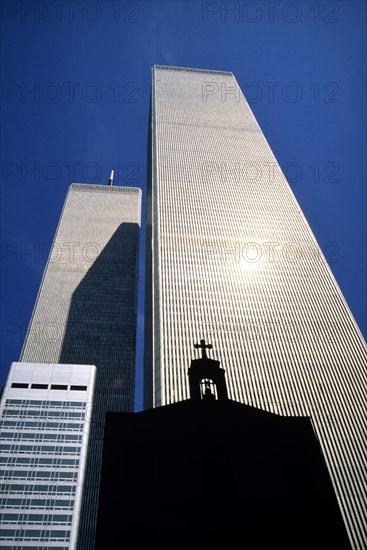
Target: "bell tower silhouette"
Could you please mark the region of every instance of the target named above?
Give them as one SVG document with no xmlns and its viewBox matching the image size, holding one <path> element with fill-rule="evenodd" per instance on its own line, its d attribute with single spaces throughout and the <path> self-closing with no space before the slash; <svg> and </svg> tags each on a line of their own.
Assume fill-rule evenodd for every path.
<svg viewBox="0 0 367 550">
<path fill-rule="evenodd" d="M 207 343 L 202 339 L 199 344 L 194 344 L 195 349 L 201 349 L 202 354 L 201 358 L 192 360 L 188 370 L 190 394 L 191 400 L 203 400 L 201 399 L 219 400 L 228 399 L 225 377 L 225 370 L 220 367 L 220 362 L 207 357 L 206 349 L 212 349 L 212 345 Z"/>
</svg>

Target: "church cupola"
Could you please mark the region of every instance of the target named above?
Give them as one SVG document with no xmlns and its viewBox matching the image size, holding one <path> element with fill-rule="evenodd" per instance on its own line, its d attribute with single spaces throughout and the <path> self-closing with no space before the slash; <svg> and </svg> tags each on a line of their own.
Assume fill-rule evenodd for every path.
<svg viewBox="0 0 367 550">
<path fill-rule="evenodd" d="M 200 399 L 211 400 L 228 399 L 227 389 L 225 379 L 225 370 L 220 367 L 220 362 L 207 357 L 207 350 L 212 349 L 212 345 L 207 343 L 202 339 L 199 344 L 194 344 L 195 349 L 201 349 L 201 358 L 192 360 L 188 371 L 190 392 L 190 398 L 194 400 L 202 400 Z"/>
</svg>

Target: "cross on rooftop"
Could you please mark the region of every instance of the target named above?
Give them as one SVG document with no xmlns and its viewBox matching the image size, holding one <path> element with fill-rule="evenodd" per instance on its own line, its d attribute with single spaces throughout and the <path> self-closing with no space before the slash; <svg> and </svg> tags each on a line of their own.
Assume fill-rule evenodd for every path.
<svg viewBox="0 0 367 550">
<path fill-rule="evenodd" d="M 200 344 L 194 344 L 195 349 L 201 349 L 202 351 L 202 359 L 207 359 L 206 349 L 212 349 L 213 346 L 210 344 L 206 344 L 204 339 L 200 339 Z"/>
</svg>

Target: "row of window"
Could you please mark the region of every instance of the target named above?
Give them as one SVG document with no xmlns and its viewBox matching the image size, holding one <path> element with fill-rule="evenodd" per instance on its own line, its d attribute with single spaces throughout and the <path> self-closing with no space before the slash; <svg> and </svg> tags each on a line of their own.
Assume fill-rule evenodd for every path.
<svg viewBox="0 0 367 550">
<path fill-rule="evenodd" d="M 14 465 L 37 467 L 47 466 L 60 467 L 77 467 L 79 464 L 79 458 L 72 459 L 56 458 L 25 457 L 11 456 L 0 456 L 0 464 L 7 466 L 16 466 Z"/>
<path fill-rule="evenodd" d="M 34 529 L 36 530 L 26 529 L 19 529 L 2 529 L 0 533 L 0 540 L 7 540 L 12 539 L 15 541 L 27 541 L 32 540 L 59 541 L 57 540 L 65 541 L 69 540 L 70 536 L 70 530 L 42 530 Z"/>
<path fill-rule="evenodd" d="M 67 434 L 63 434 L 55 433 L 57 434 L 43 433 L 34 433 L 10 432 L 4 431 L 0 433 L 0 438 L 4 440 L 10 440 L 15 441 L 23 439 L 27 440 L 46 441 L 58 441 L 62 442 L 66 441 L 81 442 L 82 440 L 82 435 Z"/>
<path fill-rule="evenodd" d="M 47 389 L 54 390 L 61 390 L 82 391 L 86 391 L 88 386 L 82 385 L 73 385 L 53 384 L 33 383 L 31 384 L 27 383 L 23 383 L 15 382 L 11 384 L 11 388 L 22 389 L 36 389 L 49 390 Z"/>
<path fill-rule="evenodd" d="M 78 408 L 82 408 L 86 406 L 86 402 L 72 401 L 59 401 L 45 400 L 13 399 L 7 399 L 5 405 L 14 405 L 31 406 L 39 408 L 40 407 L 61 407 L 59 406 Z"/>
<path fill-rule="evenodd" d="M 72 520 L 72 514 L 51 514 L 17 513 L 0 513 L 0 523 L 20 523 L 21 525 L 28 524 L 39 524 L 46 525 L 71 524 Z"/>
<path fill-rule="evenodd" d="M 5 408 L 2 413 L 2 417 L 39 417 L 39 419 L 51 419 L 55 418 L 61 420 L 70 421 L 74 419 L 84 419 L 84 412 L 75 412 L 66 408 L 66 409 L 61 411 L 53 410 L 36 410 L 28 409 L 24 410 Z"/>
<path fill-rule="evenodd" d="M 6 481 L 14 479 L 18 480 L 31 480 L 35 479 L 54 480 L 58 480 L 63 479 L 73 481 L 77 480 L 78 472 L 68 471 L 53 471 L 31 470 L 10 470 L 12 469 L 0 472 L 0 480 Z"/>
<path fill-rule="evenodd" d="M 14 454 L 22 453 L 27 454 L 29 453 L 34 454 L 44 454 L 69 455 L 79 454 L 81 450 L 81 446 L 66 446 L 58 445 L 60 446 L 46 445 L 37 445 L 29 444 L 31 445 L 13 444 L 0 444 L 0 451 L 4 452 L 8 452 Z"/>
<path fill-rule="evenodd" d="M 33 545 L 31 546 L 27 545 L 26 549 L 29 550 L 55 550 L 55 546 L 54 545 L 50 546 L 44 546 L 44 544 L 42 544 L 42 546 L 37 545 Z M 19 547 L 19 545 L 8 544 L 4 545 L 2 543 L 1 548 L 1 550 L 21 550 L 22 547 Z M 57 546 L 57 550 L 69 550 L 69 546 Z"/>
<path fill-rule="evenodd" d="M 38 494 L 39 493 L 44 493 L 49 495 L 68 494 L 75 495 L 76 491 L 76 485 L 66 485 L 63 483 L 57 484 L 53 482 L 49 484 L 16 484 L 4 483 L 0 484 L 0 492 L 4 492 L 6 494 L 27 494 L 32 495 L 32 493 Z"/>
<path fill-rule="evenodd" d="M 8 420 L 3 420 L 5 421 L 0 421 L 0 428 L 6 428 L 29 429 L 52 430 L 64 430 L 83 431 L 83 424 L 79 423 L 52 422 L 40 421 Z"/>
<path fill-rule="evenodd" d="M 70 497 L 69 499 L 65 498 L 49 499 L 51 498 L 46 499 L 40 496 L 37 498 L 18 498 L 8 497 L 0 498 L 0 508 L 9 508 L 14 509 L 18 507 L 22 510 L 31 508 L 35 508 L 41 510 L 45 509 L 49 511 L 58 509 L 73 510 L 74 506 L 74 498 Z"/>
</svg>

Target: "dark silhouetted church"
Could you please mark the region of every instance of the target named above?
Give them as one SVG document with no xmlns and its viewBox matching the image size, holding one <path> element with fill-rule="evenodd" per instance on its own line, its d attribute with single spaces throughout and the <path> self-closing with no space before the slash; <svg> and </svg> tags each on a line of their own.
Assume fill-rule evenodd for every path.
<svg viewBox="0 0 367 550">
<path fill-rule="evenodd" d="M 192 361 L 188 372 L 191 399 L 140 413 L 107 413 L 97 528 L 96 550 L 135 548 L 207 549 L 212 548 L 235 549 L 350 549 L 348 539 L 331 482 L 310 417 L 284 417 L 228 400 L 224 371 L 218 362 L 207 357 L 205 341 L 201 341 L 202 358 Z"/>
</svg>

